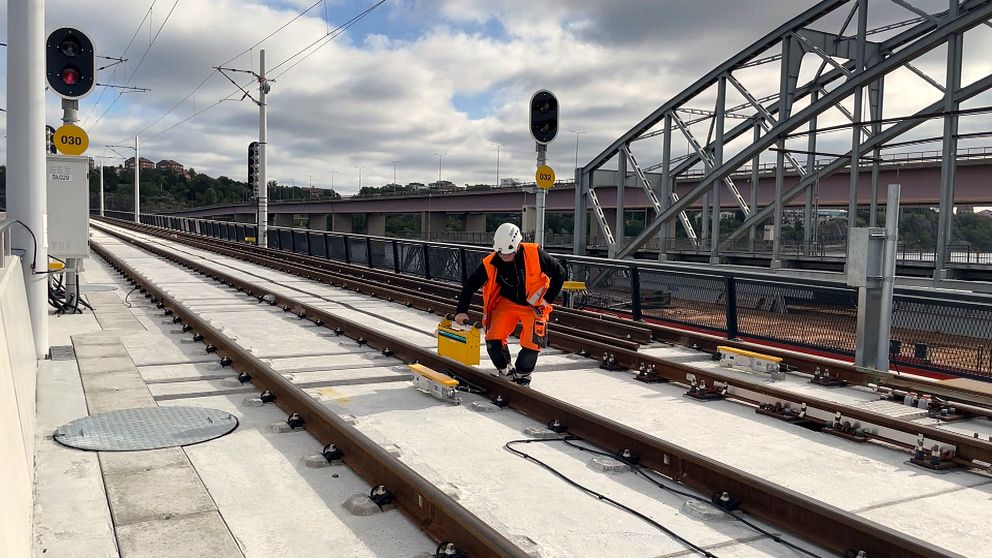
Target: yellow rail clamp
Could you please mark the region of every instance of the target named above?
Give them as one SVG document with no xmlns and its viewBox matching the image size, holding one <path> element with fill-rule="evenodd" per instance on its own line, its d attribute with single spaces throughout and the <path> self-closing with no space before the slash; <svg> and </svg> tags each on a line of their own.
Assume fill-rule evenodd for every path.
<svg viewBox="0 0 992 558">
<path fill-rule="evenodd" d="M 782 360 L 781 358 L 728 346 L 718 346 L 717 348 L 721 355 L 721 361 L 728 363 L 731 367 L 739 367 L 758 372 L 773 374 L 779 372 L 779 364 Z"/>
<path fill-rule="evenodd" d="M 436 332 L 438 346 L 437 351 L 438 355 L 453 359 L 466 365 L 478 365 L 480 361 L 480 336 L 482 330 L 478 327 L 454 328 L 450 319 L 445 318 L 438 325 Z"/>
<path fill-rule="evenodd" d="M 256 237 L 250 236 L 248 236 L 244 238 L 244 242 L 247 243 L 256 243 Z"/>
<path fill-rule="evenodd" d="M 55 261 L 50 261 L 48 265 L 49 271 L 61 271 L 65 268 L 65 264 L 63 262 Z"/>
<path fill-rule="evenodd" d="M 585 282 L 581 281 L 565 281 L 562 287 L 562 291 L 571 292 L 576 292 L 585 291 L 586 287 Z"/>
<path fill-rule="evenodd" d="M 776 363 L 783 361 L 780 357 L 773 356 L 728 346 L 718 346 L 718 351 L 736 354 L 738 355 L 765 360 Z"/>
<path fill-rule="evenodd" d="M 458 381 L 444 374 L 435 371 L 419 363 L 414 363 L 407 366 L 416 374 L 424 377 L 445 387 L 456 387 L 460 384 Z"/>
</svg>

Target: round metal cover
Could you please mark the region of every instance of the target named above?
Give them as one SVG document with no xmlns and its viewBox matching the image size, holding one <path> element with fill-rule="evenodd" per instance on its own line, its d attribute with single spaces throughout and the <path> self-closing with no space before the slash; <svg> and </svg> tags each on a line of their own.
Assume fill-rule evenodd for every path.
<svg viewBox="0 0 992 558">
<path fill-rule="evenodd" d="M 228 434 L 238 426 L 237 418 L 229 413 L 215 409 L 191 407 L 145 407 L 112 411 L 78 419 L 57 428 L 54 438 L 59 444 L 84 450 L 105 451 L 137 451 L 195 444 Z"/>
</svg>

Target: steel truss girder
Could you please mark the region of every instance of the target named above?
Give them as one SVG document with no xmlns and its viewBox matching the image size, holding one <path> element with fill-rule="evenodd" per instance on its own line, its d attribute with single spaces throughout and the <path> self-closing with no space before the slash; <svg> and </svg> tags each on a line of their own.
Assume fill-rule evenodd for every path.
<svg viewBox="0 0 992 558">
<path fill-rule="evenodd" d="M 699 158 L 703 161 L 705 169 L 708 171 L 714 167 L 714 159 L 700 144 L 680 117 L 673 114 L 673 120 L 685 137 Z M 751 210 L 733 181 L 728 175 L 723 180 L 735 198 L 738 205 L 745 215 L 749 215 Z M 719 207 L 715 210 L 719 213 Z M 662 214 L 659 210 L 658 214 Z"/>
<path fill-rule="evenodd" d="M 806 123 L 813 117 L 835 106 L 857 90 L 878 80 L 896 69 L 943 44 L 956 33 L 961 33 L 983 23 L 992 16 L 992 3 L 988 0 L 977 0 L 963 4 L 957 16 L 940 19 L 939 27 L 928 21 L 920 25 L 932 30 L 876 64 L 856 73 L 832 91 L 824 93 L 817 103 L 808 106 L 775 126 L 759 140 L 742 150 L 718 168 L 706 174 L 702 180 L 664 213 L 648 224 L 644 231 L 618 253 L 617 257 L 622 258 L 630 255 L 642 246 L 662 225 L 702 196 L 715 181 L 723 179 L 743 164 L 770 147 L 780 139 Z M 831 10 L 845 2 L 823 2 L 810 11 L 815 11 L 829 4 Z M 601 156 L 588 165 L 586 169 L 592 166 Z M 680 100 L 685 96 L 685 92 L 675 99 Z M 799 29 L 794 28 L 787 31 L 795 32 Z M 725 65 L 718 69 L 726 70 Z M 613 152 L 604 152 L 612 156 Z"/>
<path fill-rule="evenodd" d="M 751 62 L 738 63 L 742 60 L 749 60 L 774 44 L 766 44 L 769 38 L 774 32 L 762 39 L 694 84 L 680 95 L 662 106 L 602 152 L 582 169 L 582 174 L 588 174 L 598 168 L 618 152 L 619 145 L 663 134 L 663 130 L 648 132 L 669 111 L 714 83 L 721 71 L 730 71 L 735 68 L 750 67 Z M 879 32 L 915 24 L 916 26 L 884 41 L 879 49 L 883 52 L 889 52 L 904 45 L 933 30 L 937 24 L 917 18 L 877 29 Z M 801 99 L 815 91 L 822 91 L 825 86 L 846 76 L 837 70 L 832 70 L 826 74 L 796 90 L 796 99 Z M 750 123 L 742 123 L 728 132 L 725 137 L 728 142 L 753 129 Z M 699 162 L 698 157 L 690 156 L 685 162 L 671 172 L 674 177 Z M 791 24 L 798 20 L 805 20 L 810 12 L 816 10 L 821 6 L 816 6 L 788 24 L 784 25 L 779 29 L 789 29 Z M 777 101 L 778 93 L 759 99 L 759 102 Z M 777 111 L 777 102 L 765 108 L 774 115 Z M 748 104 L 744 103 L 727 109 L 732 112 L 738 110 Z M 838 5 L 852 0 L 842 0 L 825 12 L 831 11 Z M 781 61 L 781 54 L 769 58 Z M 853 67 L 853 61 L 843 65 Z M 936 15 L 941 18 L 947 12 Z"/>
<path fill-rule="evenodd" d="M 848 152 L 817 171 L 805 177 L 795 186 L 784 193 L 780 202 L 784 204 L 792 200 L 814 185 L 817 180 L 821 180 L 846 167 L 849 163 L 851 153 Z M 882 131 L 863 142 L 860 151 L 865 152 L 876 148 L 926 122 L 926 118 L 909 118 Z M 954 96 L 955 102 L 960 103 L 976 96 L 992 88 L 992 76 L 987 76 L 961 89 Z M 736 230 L 728 236 L 727 241 L 732 241 L 742 236 L 748 228 L 756 225 L 768 218 L 775 209 L 775 203 L 756 211 Z M 944 103 L 943 99 L 919 110 L 914 116 L 923 115 L 932 115 L 943 108 Z"/>
<path fill-rule="evenodd" d="M 623 147 L 622 152 L 628 160 L 639 180 L 647 198 L 651 202 L 656 214 L 661 214 L 663 210 L 662 204 L 653 190 L 647 177 L 640 167 L 633 154 L 628 147 Z M 685 230 L 693 245 L 697 246 L 697 236 L 691 222 L 684 211 L 679 213 L 679 218 Z M 672 202 L 677 202 L 679 198 L 678 194 L 672 189 L 669 196 Z"/>
<path fill-rule="evenodd" d="M 750 66 L 758 62 L 769 62 L 782 59 L 780 54 L 759 61 L 756 57 L 780 40 L 779 35 L 803 26 L 851 0 L 824 2 L 810 9 L 761 39 L 701 79 L 688 89 L 652 113 L 577 172 L 576 181 L 584 186 L 576 191 L 576 214 L 584 216 L 586 209 L 586 193 L 592 184 L 594 171 L 615 155 L 618 145 L 630 143 L 658 135 L 665 135 L 672 129 L 670 117 L 666 129 L 648 132 L 672 110 L 713 84 L 721 72 Z M 867 31 L 868 35 L 915 25 L 881 42 L 880 51 L 885 54 L 898 49 L 935 29 L 937 25 L 933 20 L 914 18 Z M 694 153 L 683 157 L 669 158 L 669 164 L 664 162 L 645 168 L 647 172 L 661 168 L 663 175 L 674 181 L 679 175 L 701 161 Z M 847 76 L 840 71 L 831 70 L 822 75 L 822 67 L 814 79 L 796 90 L 794 98 L 799 99 L 818 93 L 826 86 Z M 732 141 L 749 131 L 759 131 L 751 122 L 744 122 L 725 133 L 725 141 Z M 583 219 L 576 219 L 574 251 L 578 254 L 584 253 L 585 248 Z M 778 92 L 759 99 L 759 103 L 778 100 Z M 773 102 L 765 108 L 772 114 L 777 114 L 779 103 Z M 963 10 L 971 9 L 977 1 L 966 0 Z M 945 11 L 933 15 L 938 21 L 949 14 Z M 869 86 L 869 95 L 875 94 L 881 87 Z M 750 104 L 744 103 L 727 110 L 733 112 Z M 849 61 L 842 64 L 847 68 L 853 68 L 854 63 Z M 704 121 L 709 117 L 702 117 L 692 122 Z M 856 10 L 852 10 L 847 19 L 851 19 Z M 673 163 L 678 165 L 673 168 L 669 167 Z"/>
<path fill-rule="evenodd" d="M 576 182 L 583 186 L 576 189 L 575 211 L 578 217 L 575 221 L 575 240 L 573 249 L 578 255 L 585 252 L 585 219 L 587 200 L 585 193 L 591 189 L 595 170 L 615 154 L 609 150 L 615 148 L 621 141 L 628 140 L 624 145 L 659 135 L 666 136 L 666 148 L 663 162 L 644 169 L 648 173 L 661 167 L 663 175 L 673 182 L 680 174 L 700 161 L 697 155 L 693 154 L 672 159 L 670 155 L 670 133 L 672 129 L 669 109 L 698 93 L 689 89 L 679 97 L 663 106 L 601 154 L 591 163 L 577 170 Z M 736 63 L 743 62 L 738 68 L 782 59 L 780 54 L 756 61 L 755 56 L 770 47 L 777 31 L 768 35 L 723 66 L 729 71 Z M 822 68 L 813 80 L 796 91 L 796 99 L 816 93 L 824 86 L 845 76 L 843 72 L 832 70 L 821 76 Z M 826 2 L 800 15 L 791 22 L 780 27 L 779 31 L 800 27 L 830 11 L 844 2 Z M 923 25 L 905 31 L 885 41 L 882 50 L 897 48 L 930 30 L 935 25 Z M 750 130 L 759 130 L 749 121 L 740 124 L 724 134 L 725 141 L 731 141 Z M 705 88 L 712 84 L 705 81 L 721 71 L 719 67 L 706 78 L 697 81 L 693 88 Z M 651 132 L 646 132 L 662 118 L 667 118 L 667 123 L 664 129 Z M 775 93 L 758 99 L 759 103 L 777 101 L 779 94 Z M 730 108 L 726 112 L 734 112 L 750 105 L 746 102 Z M 778 112 L 777 102 L 765 109 L 772 114 Z M 892 28 L 898 28 L 918 21 L 894 23 Z M 709 115 L 690 121 L 694 123 L 708 120 Z M 677 163 L 676 169 L 669 166 L 673 163 Z M 755 200 L 754 189 L 751 200 Z M 851 61 L 844 66 L 853 65 Z"/>
</svg>

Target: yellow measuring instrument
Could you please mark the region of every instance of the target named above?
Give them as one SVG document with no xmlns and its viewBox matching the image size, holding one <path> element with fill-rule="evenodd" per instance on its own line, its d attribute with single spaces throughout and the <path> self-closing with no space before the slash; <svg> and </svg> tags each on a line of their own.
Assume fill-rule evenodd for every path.
<svg viewBox="0 0 992 558">
<path fill-rule="evenodd" d="M 436 332 L 438 346 L 437 351 L 438 355 L 450 358 L 467 365 L 478 365 L 480 361 L 480 350 L 481 324 L 461 326 L 453 323 L 450 317 L 446 317 L 438 325 Z"/>
</svg>

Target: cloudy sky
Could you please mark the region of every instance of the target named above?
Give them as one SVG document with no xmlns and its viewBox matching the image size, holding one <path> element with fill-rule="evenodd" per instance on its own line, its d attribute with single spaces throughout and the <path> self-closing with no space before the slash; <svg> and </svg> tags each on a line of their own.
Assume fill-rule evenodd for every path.
<svg viewBox="0 0 992 558">
<path fill-rule="evenodd" d="M 527 128 L 527 100 L 537 88 L 555 90 L 562 104 L 560 138 L 549 147 L 549 161 L 561 176 L 570 175 L 576 159 L 576 133 L 580 164 L 590 159 L 631 126 L 716 65 L 815 2 L 811 0 L 430 0 L 388 0 L 341 34 L 333 31 L 377 2 L 373 0 L 92 0 L 47 0 L 46 29 L 77 25 L 94 39 L 99 55 L 127 57 L 127 63 L 100 71 L 97 82 L 150 88 L 149 92 L 122 93 L 102 86 L 80 102 L 81 125 L 91 134 L 90 156 L 110 154 L 103 146 L 141 140 L 142 155 L 154 160 L 174 159 L 201 172 L 245 180 L 246 145 L 257 137 L 257 108 L 212 66 L 258 70 L 258 48 L 265 48 L 269 75 L 276 78 L 269 96 L 269 177 L 285 184 L 331 186 L 342 192 L 356 191 L 360 168 L 364 186 L 391 183 L 395 160 L 398 183 L 436 181 L 440 153 L 441 177 L 459 184 L 495 181 L 498 143 L 501 177 L 532 178 L 535 152 Z M 914 110 L 940 97 L 938 92 L 907 72 L 886 89 L 892 110 Z M 775 89 L 778 65 L 769 64 L 743 75 L 758 96 Z M 871 23 L 881 25 L 915 16 L 894 3 L 872 0 L 879 8 Z M 988 56 L 966 58 L 965 83 L 990 72 Z M 965 50 L 988 52 L 980 46 L 992 42 L 992 29 L 979 28 Z M 940 80 L 943 74 L 942 49 L 919 64 Z M 48 94 L 47 121 L 57 125 L 61 114 L 57 97 Z M 846 13 L 824 20 L 822 29 L 837 31 Z M 932 10 L 947 3 L 942 0 L 912 0 L 915 5 Z M 292 57 L 315 40 L 320 47 Z M 702 96 L 697 106 L 705 109 L 708 97 Z M 804 72 L 815 71 L 817 64 L 805 65 Z M 968 125 L 989 127 L 987 121 Z M 231 74 L 239 82 L 246 74 Z"/>
</svg>

